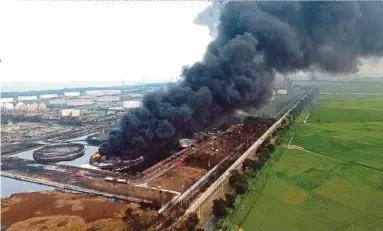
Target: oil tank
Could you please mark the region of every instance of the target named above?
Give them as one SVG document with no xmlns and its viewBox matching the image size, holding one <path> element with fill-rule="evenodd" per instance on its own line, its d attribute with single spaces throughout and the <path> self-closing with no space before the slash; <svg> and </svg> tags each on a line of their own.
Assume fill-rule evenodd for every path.
<svg viewBox="0 0 383 231">
<path fill-rule="evenodd" d="M 36 113 L 38 110 L 38 105 L 37 103 L 33 103 L 31 104 L 27 104 L 27 107 L 28 113 Z"/>
<path fill-rule="evenodd" d="M 22 102 L 18 102 L 15 107 L 15 110 L 18 111 L 27 111 L 28 110 L 27 105 L 26 105 Z"/>
<path fill-rule="evenodd" d="M 13 104 L 9 102 L 5 102 L 7 103 L 3 103 L 3 109 L 6 111 L 13 111 L 15 108 Z"/>
<path fill-rule="evenodd" d="M 46 104 L 42 103 L 40 103 L 38 107 L 38 111 L 41 112 L 46 112 L 47 107 Z"/>
</svg>

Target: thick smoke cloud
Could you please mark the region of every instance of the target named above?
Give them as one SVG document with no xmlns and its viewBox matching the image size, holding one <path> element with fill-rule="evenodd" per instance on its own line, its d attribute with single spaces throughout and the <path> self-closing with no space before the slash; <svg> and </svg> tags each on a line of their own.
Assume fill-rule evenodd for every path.
<svg viewBox="0 0 383 231">
<path fill-rule="evenodd" d="M 208 7 L 204 10 L 198 14 L 194 22 L 195 24 L 200 25 L 204 25 L 208 27 L 210 31 L 210 35 L 215 39 L 218 35 L 218 30 L 219 20 L 222 10 L 224 6 L 224 2 L 222 1 L 213 1 L 211 6 Z"/>
<path fill-rule="evenodd" d="M 122 119 L 120 124 L 121 132 L 110 137 L 108 144 L 100 148 L 100 152 L 106 155 L 124 153 L 122 149 L 133 155 L 140 149 L 156 150 L 154 143 L 168 145 L 184 136 L 206 128 L 229 115 L 236 109 L 259 106 L 269 98 L 270 87 L 276 72 L 284 74 L 313 68 L 332 73 L 348 73 L 357 71 L 358 57 L 382 56 L 383 50 L 383 4 L 378 2 L 229 2 L 223 6 L 216 39 L 209 45 L 204 60 L 184 69 L 182 81 L 177 84 L 145 96 L 142 108 L 130 110 Z"/>
</svg>

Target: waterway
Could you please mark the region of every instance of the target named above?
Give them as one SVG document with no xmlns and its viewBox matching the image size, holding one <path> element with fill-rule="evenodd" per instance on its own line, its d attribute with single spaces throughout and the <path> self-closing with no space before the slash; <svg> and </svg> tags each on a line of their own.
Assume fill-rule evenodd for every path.
<svg viewBox="0 0 383 231">
<path fill-rule="evenodd" d="M 7 197 L 14 193 L 29 192 L 52 190 L 55 188 L 46 186 L 28 182 L 21 181 L 4 177 L 1 177 L 1 198 Z M 72 143 L 80 143 L 85 145 L 85 151 L 83 156 L 71 161 L 63 161 L 57 163 L 59 164 L 83 167 L 90 167 L 89 162 L 90 156 L 99 149 L 98 147 L 86 144 L 85 138 L 89 135 L 84 136 L 69 140 L 74 142 Z M 23 159 L 33 160 L 33 152 L 39 148 L 11 155 L 15 157 L 16 156 Z"/>
</svg>

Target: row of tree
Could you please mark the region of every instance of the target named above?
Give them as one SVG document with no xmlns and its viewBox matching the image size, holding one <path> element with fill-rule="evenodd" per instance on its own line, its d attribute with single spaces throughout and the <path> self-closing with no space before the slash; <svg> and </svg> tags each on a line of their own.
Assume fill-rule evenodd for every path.
<svg viewBox="0 0 383 231">
<path fill-rule="evenodd" d="M 255 177 L 257 173 L 263 166 L 267 161 L 275 150 L 275 145 L 280 145 L 282 142 L 282 138 L 283 134 L 289 130 L 293 123 L 295 119 L 304 108 L 307 104 L 313 101 L 318 91 L 310 91 L 290 112 L 282 121 L 281 125 L 272 133 L 272 137 L 265 140 L 262 144 L 257 151 L 258 160 L 250 159 L 245 159 L 242 165 L 242 174 L 237 170 L 233 170 L 229 178 L 229 183 L 234 190 L 230 193 L 225 194 L 225 198 L 218 199 L 213 201 L 213 215 L 220 219 L 226 217 L 231 209 L 235 207 L 236 196 L 246 193 L 249 187 L 249 180 Z"/>
</svg>

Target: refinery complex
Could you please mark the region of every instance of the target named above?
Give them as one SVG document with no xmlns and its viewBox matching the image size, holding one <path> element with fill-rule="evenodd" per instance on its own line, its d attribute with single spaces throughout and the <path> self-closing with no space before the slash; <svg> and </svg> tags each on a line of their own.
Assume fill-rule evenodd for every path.
<svg viewBox="0 0 383 231">
<path fill-rule="evenodd" d="M 112 134 L 120 129 L 115 123 L 127 111 L 141 106 L 142 97 L 153 89 L 141 88 L 137 90 L 89 91 L 82 94 L 74 92 L 67 92 L 60 96 L 56 94 L 23 97 L 7 98 L 2 102 L 2 177 L 53 187 L 59 190 L 84 193 L 91 195 L 138 204 L 146 207 L 140 212 L 152 214 L 151 220 L 146 224 L 145 229 L 161 230 L 174 228 L 175 224 L 182 225 L 191 213 L 211 213 L 211 207 L 203 205 L 215 198 L 207 196 L 211 190 L 216 191 L 227 183 L 227 173 L 234 169 L 240 169 L 244 160 L 249 158 L 256 159 L 261 163 L 267 159 L 258 152 L 266 139 L 268 143 L 290 114 L 312 99 L 313 93 L 307 90 L 294 87 L 288 78 L 282 78 L 274 82 L 274 89 L 268 100 L 261 110 L 236 111 L 234 117 L 218 127 L 212 127 L 186 137 L 181 137 L 172 147 L 166 146 L 140 152 L 136 156 L 129 155 L 125 156 L 118 153 L 106 156 L 100 151 Z M 52 107 L 52 102 L 64 102 L 59 108 L 57 103 Z"/>
<path fill-rule="evenodd" d="M 180 1 L 171 3 L 174 10 L 154 6 L 152 11 L 137 7 L 134 3 L 124 2 L 120 9 L 109 7 L 92 8 L 60 7 L 46 8 L 47 15 L 35 8 L 28 20 L 20 20 L 19 14 L 5 14 L 21 28 L 8 27 L 7 37 L 15 32 L 27 34 L 6 40 L 10 45 L 3 63 L 24 70 L 15 75 L 8 66 L 8 82 L 18 77 L 35 81 L 42 77 L 60 82 L 66 78 L 79 79 L 67 84 L 80 86 L 87 77 L 91 86 L 58 89 L 17 92 L 2 92 L 0 101 L 1 113 L 1 230 L 12 231 L 214 231 L 287 230 L 382 230 L 383 187 L 382 146 L 382 78 L 357 78 L 367 75 L 361 71 L 364 64 L 381 65 L 383 50 L 383 4 L 378 2 L 355 2 L 295 1 L 282 3 L 275 1 L 215 1 L 201 11 Z M 97 82 L 98 78 L 111 81 L 124 73 L 130 76 L 128 84 Z M 147 72 L 151 80 L 171 81 L 158 83 L 136 82 L 142 72 Z M 47 29 L 46 19 L 58 26 Z M 205 49 L 202 54 L 196 49 L 202 45 Z M 201 58 L 192 63 L 187 57 Z M 33 43 L 22 38 L 31 36 Z M 202 44 L 204 32 L 207 44 Z M 189 63 L 182 67 L 178 61 Z M 27 15 L 29 11 L 16 10 Z M 160 1 L 152 4 L 167 4 Z"/>
</svg>

